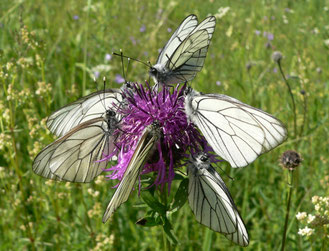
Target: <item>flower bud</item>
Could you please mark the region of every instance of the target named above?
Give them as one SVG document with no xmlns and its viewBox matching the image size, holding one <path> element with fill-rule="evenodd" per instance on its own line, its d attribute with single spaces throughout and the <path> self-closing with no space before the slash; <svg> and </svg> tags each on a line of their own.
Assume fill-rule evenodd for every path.
<svg viewBox="0 0 329 251">
<path fill-rule="evenodd" d="M 280 158 L 280 162 L 283 167 L 289 169 L 289 170 L 293 170 L 297 167 L 299 166 L 302 161 L 302 159 L 301 157 L 296 151 L 292 150 L 288 150 L 284 152 Z"/>
</svg>

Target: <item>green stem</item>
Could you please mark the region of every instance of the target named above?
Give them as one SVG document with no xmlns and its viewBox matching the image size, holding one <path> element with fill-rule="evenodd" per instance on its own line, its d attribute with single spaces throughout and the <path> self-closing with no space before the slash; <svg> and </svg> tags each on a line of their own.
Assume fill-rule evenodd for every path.
<svg viewBox="0 0 329 251">
<path fill-rule="evenodd" d="M 165 234 L 164 225 L 162 228 L 163 240 L 163 242 L 164 250 L 168 251 L 172 250 L 171 244 L 167 237 L 166 232 Z M 166 204 L 168 203 L 167 192 L 167 186 L 166 184 L 162 192 L 160 190 L 160 197 L 161 201 L 166 207 L 168 210 L 169 206 Z"/>
<path fill-rule="evenodd" d="M 289 170 L 290 177 L 291 183 L 290 181 L 289 188 L 288 197 L 286 213 L 285 220 L 284 229 L 282 239 L 282 244 L 281 251 L 283 251 L 285 250 L 286 236 L 288 224 L 290 209 L 291 204 L 291 200 L 293 189 L 293 170 Z"/>
<path fill-rule="evenodd" d="M 85 94 L 86 88 L 86 73 L 87 57 L 88 47 L 87 42 L 88 44 L 89 25 L 89 19 L 90 11 L 91 1 L 93 0 L 88 0 L 87 7 L 88 7 L 87 11 L 86 24 L 86 28 L 84 41 L 83 58 L 83 63 L 85 67 L 83 67 L 83 73 L 82 90 L 82 96 L 86 95 Z"/>
<path fill-rule="evenodd" d="M 288 88 L 289 93 L 291 98 L 292 104 L 293 113 L 294 117 L 294 138 L 298 137 L 297 136 L 297 124 L 296 111 L 296 107 L 294 98 L 291 87 L 290 86 L 285 76 L 285 75 L 281 66 L 281 62 L 279 59 L 278 63 L 279 69 L 282 76 L 286 85 Z"/>
<path fill-rule="evenodd" d="M 304 129 L 306 123 L 307 107 L 307 98 L 305 93 L 303 96 L 303 121 L 301 128 L 301 130 L 299 136 L 301 137 L 303 135 Z"/>
</svg>

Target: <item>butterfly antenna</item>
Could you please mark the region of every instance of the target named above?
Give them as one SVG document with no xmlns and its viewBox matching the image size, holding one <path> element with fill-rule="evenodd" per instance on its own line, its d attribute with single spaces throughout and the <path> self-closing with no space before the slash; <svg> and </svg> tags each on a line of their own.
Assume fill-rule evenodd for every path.
<svg viewBox="0 0 329 251">
<path fill-rule="evenodd" d="M 177 169 L 176 172 L 178 172 L 185 176 L 187 176 L 187 174 L 183 172 L 182 171 Z"/>
<path fill-rule="evenodd" d="M 150 67 L 148 64 L 142 61 L 135 58 L 129 57 L 122 54 L 117 54 L 119 53 L 112 52 L 113 55 L 123 57 L 124 58 L 128 58 L 134 61 L 136 61 L 145 65 L 148 67 Z"/>
<path fill-rule="evenodd" d="M 106 78 L 104 75 L 103 80 L 103 99 L 101 101 L 103 105 L 103 106 L 105 109 L 106 111 L 105 97 L 105 90 L 106 82 Z"/>
<path fill-rule="evenodd" d="M 229 179 L 234 180 L 234 178 L 229 175 L 228 174 L 227 172 L 223 170 L 220 166 L 216 165 L 216 167 L 218 167 Z"/>
<path fill-rule="evenodd" d="M 123 57 L 123 53 L 121 48 L 120 50 L 120 54 L 122 67 L 122 71 L 123 77 L 126 83 L 125 69 L 124 66 Z"/>
<path fill-rule="evenodd" d="M 128 61 L 127 66 L 126 74 L 128 77 L 129 68 L 130 62 L 130 58 L 127 58 Z M 125 81 L 127 81 L 126 78 Z"/>
</svg>

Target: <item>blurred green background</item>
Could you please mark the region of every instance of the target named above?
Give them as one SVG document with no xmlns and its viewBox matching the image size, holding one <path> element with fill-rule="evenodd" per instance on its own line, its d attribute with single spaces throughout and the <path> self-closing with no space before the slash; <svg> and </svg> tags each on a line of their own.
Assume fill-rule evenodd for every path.
<svg viewBox="0 0 329 251">
<path fill-rule="evenodd" d="M 91 184 L 70 184 L 50 182 L 34 174 L 31 168 L 32 162 L 37 153 L 54 139 L 45 126 L 45 118 L 62 106 L 97 89 L 92 76 L 98 77 L 98 88 L 102 89 L 102 77 L 107 76 L 107 86 L 117 88 L 122 85 L 115 81 L 122 73 L 120 58 L 110 57 L 112 51 L 123 49 L 124 54 L 154 64 L 159 51 L 179 24 L 188 15 L 194 12 L 202 21 L 208 14 L 217 15 L 217 25 L 203 70 L 197 76 L 191 85 L 199 91 L 226 94 L 273 114 L 287 125 L 289 136 L 286 142 L 274 150 L 262 156 L 246 168 L 233 170 L 223 162 L 222 167 L 234 180 L 229 179 L 223 175 L 249 231 L 250 243 L 246 250 L 280 250 L 285 214 L 288 186 L 288 173 L 279 164 L 278 159 L 285 150 L 294 149 L 302 155 L 304 161 L 296 170 L 287 236 L 287 250 L 325 250 L 328 240 L 327 228 L 321 228 L 308 237 L 298 235 L 299 229 L 305 227 L 295 218 L 296 212 L 303 211 L 315 214 L 311 199 L 314 195 L 323 196 L 328 195 L 329 125 L 328 121 L 329 71 L 329 1 L 214 1 L 134 1 L 30 0 L 0 0 L 0 79 L 3 90 L 0 95 L 0 250 L 163 250 L 163 231 L 161 227 L 145 228 L 135 225 L 136 221 L 144 215 L 146 209 L 135 191 L 130 198 L 116 213 L 109 223 L 103 225 L 101 218 L 114 189 L 115 181 L 108 181 L 101 177 Z M 171 220 L 179 245 L 171 248 L 179 250 L 234 250 L 243 249 L 232 244 L 220 234 L 212 232 L 196 222 L 189 207 L 186 203 L 181 210 L 171 215 Z M 283 53 L 282 67 L 290 85 L 296 102 L 297 122 L 297 133 L 294 132 L 294 120 L 290 96 L 277 65 L 270 57 L 275 50 Z M 141 82 L 148 78 L 148 69 L 141 64 L 131 62 L 127 75 L 128 80 Z"/>
</svg>

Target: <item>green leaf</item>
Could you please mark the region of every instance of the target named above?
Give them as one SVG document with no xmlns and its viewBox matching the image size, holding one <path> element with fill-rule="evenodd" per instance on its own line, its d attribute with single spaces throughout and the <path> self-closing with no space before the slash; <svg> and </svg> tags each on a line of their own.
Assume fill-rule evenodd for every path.
<svg viewBox="0 0 329 251">
<path fill-rule="evenodd" d="M 167 239 L 169 240 L 171 244 L 176 245 L 178 244 L 178 242 L 177 238 L 174 233 L 173 229 L 170 222 L 169 221 L 167 217 L 163 217 L 164 224 L 163 227 L 166 234 Z"/>
<path fill-rule="evenodd" d="M 161 220 L 157 217 L 147 216 L 149 217 L 144 217 L 140 219 L 136 222 L 136 224 L 144 227 L 151 227 L 155 226 L 162 225 L 162 224 Z"/>
<path fill-rule="evenodd" d="M 174 178 L 174 180 L 181 180 L 185 179 L 186 176 L 185 176 L 180 173 L 176 172 Z"/>
<path fill-rule="evenodd" d="M 185 204 L 188 197 L 188 179 L 184 178 L 181 182 L 174 197 L 173 202 L 171 209 L 173 212 L 174 210 L 176 211 L 178 210 Z"/>
<path fill-rule="evenodd" d="M 141 193 L 141 196 L 144 202 L 152 209 L 157 212 L 161 215 L 165 215 L 167 210 L 166 206 L 162 204 L 147 190 Z"/>
</svg>

